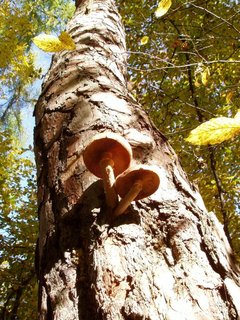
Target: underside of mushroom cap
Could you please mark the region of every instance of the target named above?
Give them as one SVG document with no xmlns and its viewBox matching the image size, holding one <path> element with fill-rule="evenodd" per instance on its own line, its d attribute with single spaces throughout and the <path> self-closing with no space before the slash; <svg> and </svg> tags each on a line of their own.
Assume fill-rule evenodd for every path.
<svg viewBox="0 0 240 320">
<path fill-rule="evenodd" d="M 89 171 L 98 177 L 102 179 L 102 175 L 100 167 L 100 161 L 108 157 L 112 160 L 114 164 L 113 169 L 115 177 L 116 176 L 123 172 L 129 167 L 132 157 L 132 151 L 130 146 L 126 139 L 119 135 L 114 133 L 102 133 L 94 136 L 84 151 L 83 155 L 83 159 L 85 164 Z"/>
<path fill-rule="evenodd" d="M 151 166 L 140 166 L 132 167 L 117 177 L 115 184 L 115 188 L 118 194 L 123 198 L 129 191 L 135 183 L 142 183 L 142 189 L 139 193 L 134 200 L 139 200 L 149 196 L 155 192 L 156 192 L 160 184 L 160 178 L 155 167 Z"/>
</svg>

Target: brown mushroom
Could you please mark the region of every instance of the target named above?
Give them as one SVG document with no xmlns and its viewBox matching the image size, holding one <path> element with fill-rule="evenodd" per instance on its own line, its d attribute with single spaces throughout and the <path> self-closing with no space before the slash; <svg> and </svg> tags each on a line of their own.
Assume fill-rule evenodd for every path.
<svg viewBox="0 0 240 320">
<path fill-rule="evenodd" d="M 83 159 L 85 164 L 89 171 L 98 177 L 103 179 L 104 188 L 106 196 L 106 201 L 109 207 L 113 208 L 117 206 L 118 201 L 118 197 L 114 188 L 115 177 L 124 171 L 129 167 L 132 157 L 132 151 L 130 146 L 128 142 L 122 137 L 117 134 L 113 133 L 102 133 L 96 135 L 88 145 L 84 151 L 83 155 Z"/>
<path fill-rule="evenodd" d="M 115 188 L 117 192 L 122 198 L 114 212 L 114 216 L 118 216 L 125 212 L 125 211 L 133 200 L 139 200 L 149 196 L 155 192 L 156 192 L 158 188 L 160 183 L 160 179 L 159 175 L 156 170 L 153 166 L 139 166 L 137 167 L 131 168 L 117 177 L 115 184 Z"/>
</svg>

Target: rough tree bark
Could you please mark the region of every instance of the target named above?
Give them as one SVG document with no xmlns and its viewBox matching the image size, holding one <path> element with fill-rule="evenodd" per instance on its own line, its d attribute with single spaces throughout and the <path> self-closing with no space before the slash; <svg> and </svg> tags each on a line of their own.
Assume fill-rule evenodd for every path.
<svg viewBox="0 0 240 320">
<path fill-rule="evenodd" d="M 78 8 L 67 28 L 77 45 L 77 51 L 55 54 L 50 70 L 44 82 L 41 95 L 36 106 L 35 150 L 38 175 L 38 198 L 40 225 L 39 248 L 37 253 L 39 282 L 39 319 L 86 320 L 146 319 L 150 320 L 167 319 L 209 319 L 240 319 L 240 294 L 239 271 L 233 260 L 232 252 L 221 226 L 212 213 L 207 212 L 200 196 L 183 171 L 174 152 L 164 137 L 152 124 L 145 113 L 127 90 L 125 34 L 113 0 L 83 0 L 78 2 Z M 126 138 L 132 146 L 135 163 L 157 165 L 160 171 L 161 181 L 159 190 L 150 197 L 132 204 L 125 214 L 115 219 L 111 219 L 112 212 L 106 206 L 102 183 L 87 170 L 83 162 L 82 153 L 90 138 L 100 132 L 114 132 Z"/>
</svg>

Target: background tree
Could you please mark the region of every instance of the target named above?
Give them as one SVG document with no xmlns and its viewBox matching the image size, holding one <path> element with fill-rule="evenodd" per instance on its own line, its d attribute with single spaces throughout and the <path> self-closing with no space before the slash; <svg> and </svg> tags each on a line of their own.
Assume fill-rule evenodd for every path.
<svg viewBox="0 0 240 320">
<path fill-rule="evenodd" d="M 10 130 L 1 131 L 0 140 L 0 161 L 1 165 L 0 172 L 0 210 L 1 214 L 0 221 L 0 228 L 1 232 L 0 237 L 0 251 L 1 257 L 0 264 L 1 280 L 0 293 L 1 299 L 0 318 L 4 320 L 11 319 L 16 319 L 16 315 L 21 319 L 34 319 L 37 315 L 36 311 L 37 305 L 36 301 L 37 289 L 37 285 L 34 267 L 34 249 L 36 241 L 37 230 L 36 203 L 36 188 L 33 162 L 22 157 L 22 150 L 16 143 L 14 136 Z"/>
<path fill-rule="evenodd" d="M 35 150 L 38 173 L 38 196 L 40 223 L 39 255 L 39 305 L 40 319 L 158 319 L 175 318 L 196 319 L 238 319 L 240 312 L 237 301 L 240 289 L 238 267 L 234 262 L 231 250 L 221 226 L 213 214 L 206 211 L 200 196 L 193 185 L 189 183 L 173 151 L 159 131 L 153 126 L 134 98 L 128 92 L 126 78 L 126 56 L 125 37 L 120 19 L 113 0 L 97 1 L 78 1 L 79 7 L 75 15 L 67 26 L 78 48 L 71 52 L 64 51 L 54 56 L 51 68 L 43 84 L 43 90 L 36 106 Z M 83 162 L 83 151 L 92 137 L 98 132 L 115 132 L 128 139 L 133 149 L 134 161 L 139 164 L 158 165 L 161 182 L 160 188 L 154 196 L 132 204 L 124 215 L 114 219 L 113 211 L 107 207 L 102 185 L 86 168 Z"/>
</svg>

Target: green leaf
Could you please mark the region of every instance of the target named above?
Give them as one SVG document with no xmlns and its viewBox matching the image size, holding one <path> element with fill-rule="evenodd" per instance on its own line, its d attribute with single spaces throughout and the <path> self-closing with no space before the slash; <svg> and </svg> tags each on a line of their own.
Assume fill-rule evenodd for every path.
<svg viewBox="0 0 240 320">
<path fill-rule="evenodd" d="M 190 134 L 185 140 L 193 144 L 198 145 L 217 144 L 232 138 L 240 133 L 240 109 L 235 117 L 231 118 L 223 117 L 213 118 L 206 122 L 202 124 L 190 132 Z"/>
<path fill-rule="evenodd" d="M 161 0 L 158 5 L 158 7 L 156 11 L 155 10 L 155 15 L 157 18 L 161 17 L 167 13 L 172 4 L 172 1 L 170 0 Z"/>
</svg>

